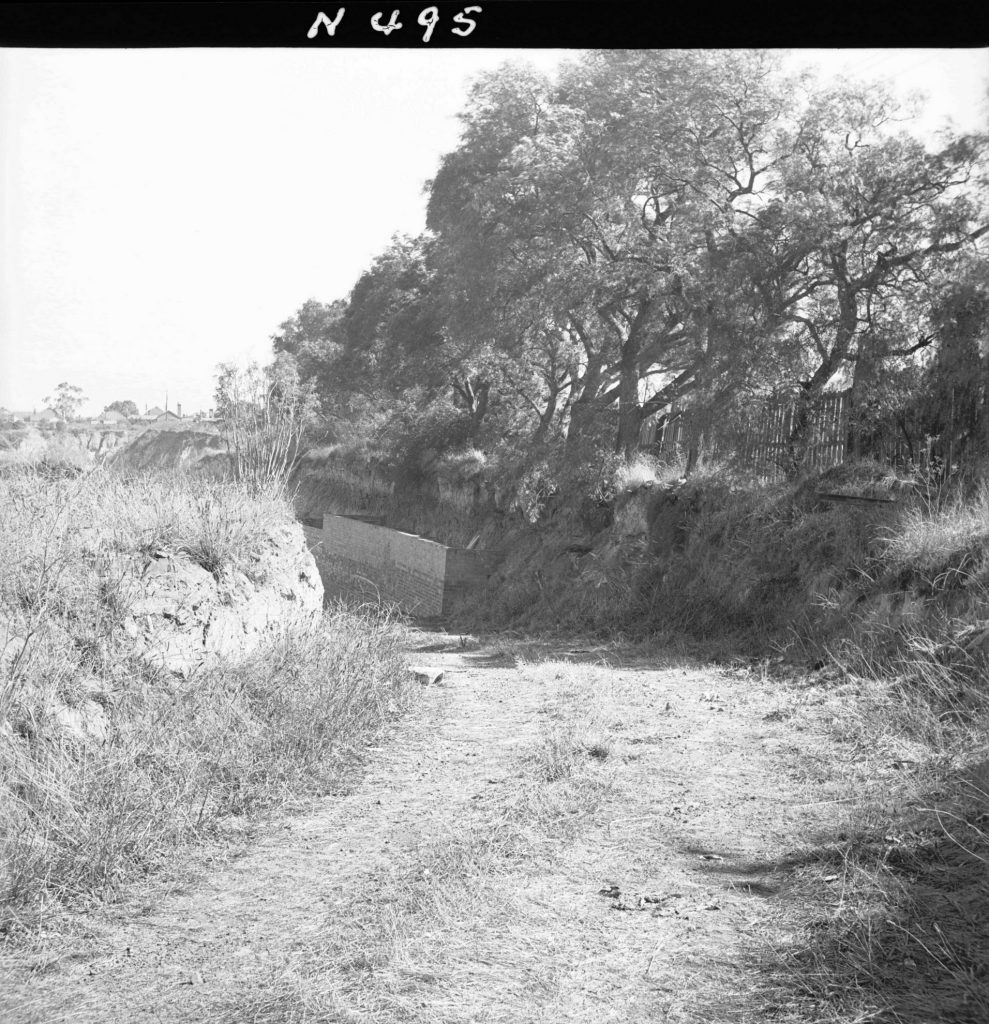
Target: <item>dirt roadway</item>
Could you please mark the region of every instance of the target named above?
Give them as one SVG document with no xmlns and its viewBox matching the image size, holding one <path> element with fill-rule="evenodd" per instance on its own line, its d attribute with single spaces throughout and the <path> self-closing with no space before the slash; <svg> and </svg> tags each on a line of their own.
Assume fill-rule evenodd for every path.
<svg viewBox="0 0 989 1024">
<path fill-rule="evenodd" d="M 520 662 L 500 647 L 463 652 L 455 641 L 437 651 L 437 636 L 422 634 L 412 660 L 445 670 L 442 683 L 423 687 L 419 706 L 371 756 L 363 781 L 348 795 L 326 798 L 305 812 L 270 826 L 247 854 L 204 873 L 184 892 L 135 888 L 122 903 L 91 914 L 73 939 L 6 960 L 0 1018 L 8 1024 L 210 1021 L 565 1021 L 733 1021 L 747 1019 L 764 1000 L 750 952 L 784 936 L 771 897 L 776 886 L 772 869 L 835 822 L 837 794 L 798 780 L 790 770 L 801 750 L 820 741 L 791 714 L 794 697 L 743 671 L 733 674 L 607 652 L 528 651 Z M 580 824 L 536 846 L 538 859 L 481 879 L 477 906 L 409 923 L 410 907 L 401 907 L 425 844 L 463 828 L 483 831 L 494 807 L 510 804 L 522 773 L 517 751 L 536 742 L 558 709 L 575 694 L 591 695 L 611 749 L 595 776 L 599 802 Z"/>
</svg>

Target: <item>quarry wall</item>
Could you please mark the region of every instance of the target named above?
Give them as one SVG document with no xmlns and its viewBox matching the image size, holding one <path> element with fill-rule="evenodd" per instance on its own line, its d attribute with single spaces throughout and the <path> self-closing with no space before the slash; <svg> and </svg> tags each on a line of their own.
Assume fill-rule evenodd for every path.
<svg viewBox="0 0 989 1024">
<path fill-rule="evenodd" d="M 440 617 L 449 612 L 455 599 L 471 588 L 481 586 L 486 582 L 489 571 L 486 556 L 481 552 L 452 548 L 419 536 L 384 527 L 370 517 L 323 514 L 321 527 L 308 519 L 304 527 L 306 538 L 320 572 L 326 596 L 373 602 L 396 603 L 404 611 L 422 618 Z"/>
</svg>

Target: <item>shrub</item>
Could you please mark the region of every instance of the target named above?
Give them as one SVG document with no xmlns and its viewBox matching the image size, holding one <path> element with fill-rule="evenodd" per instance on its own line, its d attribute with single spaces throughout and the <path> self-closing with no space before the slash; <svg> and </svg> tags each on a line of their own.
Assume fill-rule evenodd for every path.
<svg viewBox="0 0 989 1024">
<path fill-rule="evenodd" d="M 656 460 L 645 454 L 641 453 L 630 459 L 621 463 L 616 467 L 614 482 L 617 490 L 633 490 L 643 486 L 652 486 L 660 480 L 660 467 Z"/>
<path fill-rule="evenodd" d="M 464 447 L 469 439 L 471 424 L 470 417 L 445 398 L 434 401 L 424 409 L 411 405 L 405 407 L 390 422 L 384 432 L 381 441 L 397 483 L 405 485 L 422 484 L 438 459 L 450 452 Z"/>
<path fill-rule="evenodd" d="M 255 491 L 266 492 L 275 486 L 284 486 L 301 456 L 304 433 L 315 417 L 319 407 L 314 381 L 302 382 L 293 358 L 284 354 L 264 370 L 255 363 L 240 371 L 232 364 L 221 364 L 214 396 L 225 439 L 232 456 L 236 479 Z"/>
</svg>

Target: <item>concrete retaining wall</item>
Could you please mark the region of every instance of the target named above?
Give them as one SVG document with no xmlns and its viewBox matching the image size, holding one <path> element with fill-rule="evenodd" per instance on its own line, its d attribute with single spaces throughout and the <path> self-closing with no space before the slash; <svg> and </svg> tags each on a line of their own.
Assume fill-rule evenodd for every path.
<svg viewBox="0 0 989 1024">
<path fill-rule="evenodd" d="M 487 581 L 488 569 L 484 553 L 451 548 L 419 536 L 387 528 L 373 521 L 373 517 L 343 516 L 325 514 L 319 529 L 309 519 L 304 527 L 307 541 L 317 563 L 327 596 L 397 604 L 405 611 L 422 618 L 439 617 L 449 612 L 454 600 L 472 588 L 483 585 Z"/>
</svg>

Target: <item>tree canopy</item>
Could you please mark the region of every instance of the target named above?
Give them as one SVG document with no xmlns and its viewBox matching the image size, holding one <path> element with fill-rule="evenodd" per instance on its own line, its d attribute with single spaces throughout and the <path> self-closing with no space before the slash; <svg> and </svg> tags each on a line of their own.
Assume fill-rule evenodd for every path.
<svg viewBox="0 0 989 1024">
<path fill-rule="evenodd" d="M 128 400 L 119 400 L 111 403 L 104 408 L 104 413 L 111 412 L 117 412 L 126 417 L 131 418 L 139 416 L 139 409 L 135 402 Z"/>
<path fill-rule="evenodd" d="M 44 404 L 58 414 L 60 418 L 67 421 L 73 419 L 87 399 L 84 395 L 81 388 L 66 382 L 59 383 L 53 395 L 44 398 Z"/>
<path fill-rule="evenodd" d="M 309 302 L 284 326 L 275 346 L 296 356 L 301 372 L 350 409 L 374 407 L 385 418 L 447 402 L 472 444 L 584 443 L 628 453 L 637 446 L 644 418 L 686 406 L 711 425 L 758 396 L 798 395 L 809 406 L 833 386 L 849 386 L 860 418 L 883 405 L 883 382 L 914 380 L 944 346 L 952 309 L 959 308 L 958 268 L 973 281 L 986 271 L 985 136 L 946 136 L 933 146 L 910 134 L 903 113 L 883 90 L 845 83 L 825 88 L 783 73 L 779 55 L 755 51 L 590 51 L 567 63 L 554 79 L 511 63 L 476 80 L 461 116 L 462 136 L 428 185 L 427 231 L 417 238 L 395 238 L 344 298 L 328 305 Z"/>
</svg>

